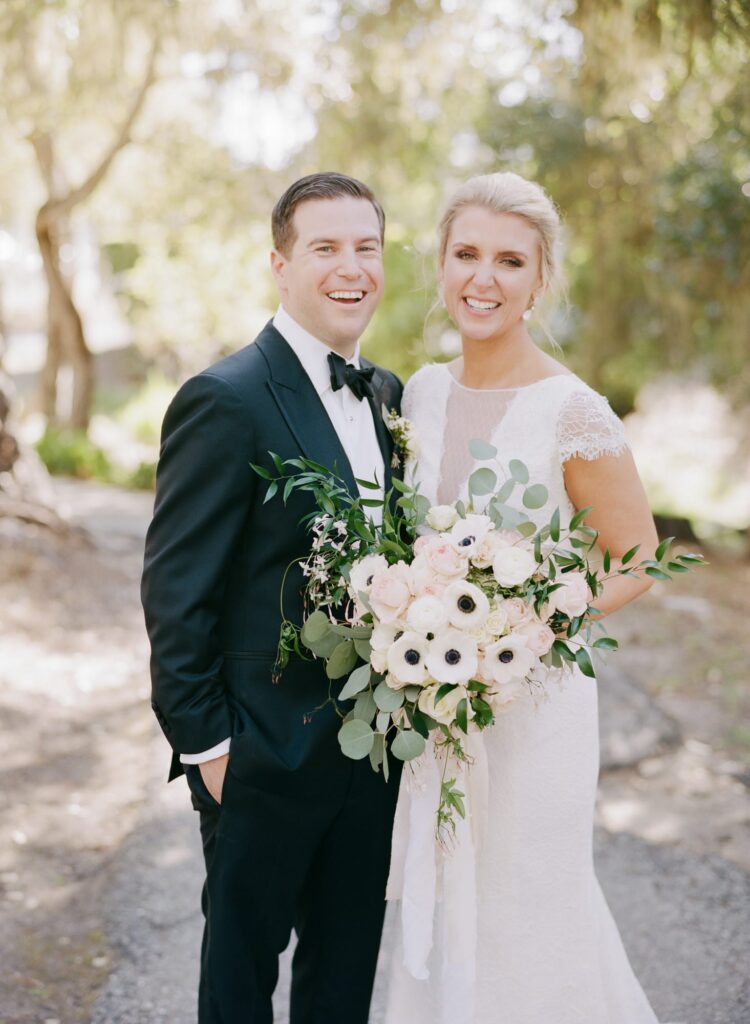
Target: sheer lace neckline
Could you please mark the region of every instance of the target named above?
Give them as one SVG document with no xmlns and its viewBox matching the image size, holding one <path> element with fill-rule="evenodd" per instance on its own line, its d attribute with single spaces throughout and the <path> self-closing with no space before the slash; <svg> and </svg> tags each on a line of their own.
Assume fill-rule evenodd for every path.
<svg viewBox="0 0 750 1024">
<path fill-rule="evenodd" d="M 557 379 L 561 377 L 570 377 L 575 375 L 565 371 L 555 374 L 551 374 L 525 385 L 519 385 L 514 387 L 498 388 L 473 388 L 461 383 L 450 368 L 450 364 L 440 364 L 448 375 L 451 381 L 457 388 L 475 394 L 488 394 L 507 393 L 520 391 L 532 388 L 548 381 Z"/>
</svg>

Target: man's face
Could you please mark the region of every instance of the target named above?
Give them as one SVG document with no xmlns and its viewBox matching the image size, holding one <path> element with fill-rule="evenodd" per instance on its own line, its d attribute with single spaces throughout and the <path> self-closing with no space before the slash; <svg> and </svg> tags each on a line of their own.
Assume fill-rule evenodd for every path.
<svg viewBox="0 0 750 1024">
<path fill-rule="evenodd" d="M 296 208 L 293 215 L 296 237 L 290 253 L 285 256 L 274 249 L 271 255 L 271 266 L 279 288 L 283 306 L 293 319 L 318 339 L 345 356 L 350 356 L 376 309 L 383 289 L 383 264 L 379 221 L 375 210 L 369 200 L 346 196 L 329 199 L 306 200 Z"/>
</svg>

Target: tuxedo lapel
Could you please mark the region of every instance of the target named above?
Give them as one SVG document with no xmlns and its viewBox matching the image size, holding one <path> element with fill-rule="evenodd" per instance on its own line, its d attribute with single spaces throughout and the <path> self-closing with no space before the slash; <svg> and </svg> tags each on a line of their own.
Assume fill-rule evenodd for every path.
<svg viewBox="0 0 750 1024">
<path fill-rule="evenodd" d="M 380 372 L 376 369 L 372 379 L 372 386 L 375 397 L 368 399 L 372 414 L 377 438 L 385 466 L 385 480 L 384 489 L 386 493 L 392 488 L 392 467 L 391 462 L 394 448 L 393 439 L 383 419 L 382 408 L 384 403 L 383 388 L 385 382 Z M 362 366 L 369 366 L 374 365 L 365 359 L 360 360 Z"/>
<path fill-rule="evenodd" d="M 254 342 L 261 350 L 269 365 L 271 376 L 268 386 L 279 409 L 302 452 L 307 458 L 328 468 L 343 480 L 354 497 L 359 493 L 351 466 L 335 429 L 313 385 L 293 350 L 270 322 Z"/>
</svg>

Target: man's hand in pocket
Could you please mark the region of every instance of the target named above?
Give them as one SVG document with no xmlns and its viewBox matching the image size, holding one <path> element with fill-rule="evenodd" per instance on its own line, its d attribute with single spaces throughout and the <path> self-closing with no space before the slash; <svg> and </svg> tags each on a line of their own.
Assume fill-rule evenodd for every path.
<svg viewBox="0 0 750 1024">
<path fill-rule="evenodd" d="M 210 794 L 217 803 L 221 804 L 223 786 L 229 758 L 229 754 L 225 754 L 218 757 L 199 764 L 202 779 Z"/>
</svg>

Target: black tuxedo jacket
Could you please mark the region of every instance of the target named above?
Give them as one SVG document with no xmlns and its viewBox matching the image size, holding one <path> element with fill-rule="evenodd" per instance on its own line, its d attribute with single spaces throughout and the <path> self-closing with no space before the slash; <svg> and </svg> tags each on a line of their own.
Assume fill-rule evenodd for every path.
<svg viewBox="0 0 750 1024">
<path fill-rule="evenodd" d="M 170 779 L 183 772 L 178 755 L 206 751 L 230 735 L 232 771 L 249 784 L 281 793 L 317 793 L 346 776 L 345 761 L 336 742 L 339 720 L 331 706 L 309 715 L 328 698 L 329 685 L 321 663 L 293 659 L 276 685 L 270 680 L 281 620 L 280 593 L 285 571 L 284 610 L 290 621 L 301 624 L 303 579 L 296 561 L 308 554 L 311 540 L 299 520 L 314 507 L 310 494 L 294 494 L 285 507 L 279 496 L 264 504 L 267 483 L 250 468 L 252 462 L 273 470 L 269 450 L 286 459 L 303 455 L 335 470 L 357 495 L 352 469 L 328 415 L 295 353 L 270 322 L 253 343 L 188 381 L 173 399 L 164 421 L 153 519 L 146 540 L 142 598 L 151 645 L 152 707 L 174 752 Z M 381 417 L 381 404 L 399 410 L 402 387 L 397 377 L 376 367 L 371 404 L 389 487 L 392 441 Z"/>
</svg>

